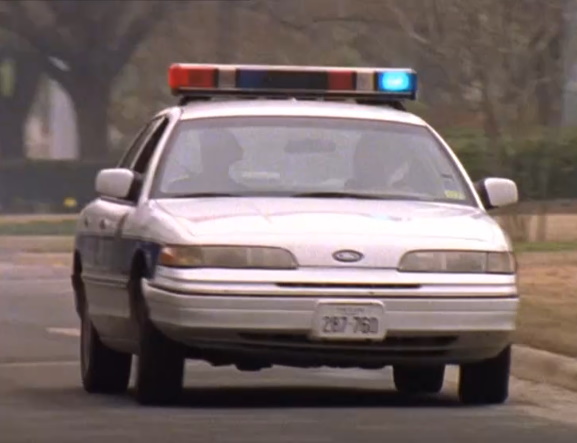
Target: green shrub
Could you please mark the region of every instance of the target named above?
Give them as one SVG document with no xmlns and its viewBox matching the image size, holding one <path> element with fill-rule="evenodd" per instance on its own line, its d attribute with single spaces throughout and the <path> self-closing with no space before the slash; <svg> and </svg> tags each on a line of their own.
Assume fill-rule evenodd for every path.
<svg viewBox="0 0 577 443">
<path fill-rule="evenodd" d="M 544 131 L 536 135 L 530 134 L 522 138 L 508 139 L 501 141 L 499 146 L 492 146 L 485 136 L 474 134 L 452 133 L 445 134 L 445 138 L 457 155 L 473 180 L 489 176 L 502 176 L 516 180 L 522 200 L 564 199 L 577 198 L 577 131 L 571 130 L 554 134 Z"/>
<path fill-rule="evenodd" d="M 10 213 L 39 213 L 54 212 L 58 213 L 77 212 L 79 208 L 95 197 L 94 183 L 96 174 L 100 169 L 113 166 L 114 161 L 92 162 L 62 161 L 48 161 L 39 161 L 0 162 L 0 204 L 1 212 Z"/>
</svg>

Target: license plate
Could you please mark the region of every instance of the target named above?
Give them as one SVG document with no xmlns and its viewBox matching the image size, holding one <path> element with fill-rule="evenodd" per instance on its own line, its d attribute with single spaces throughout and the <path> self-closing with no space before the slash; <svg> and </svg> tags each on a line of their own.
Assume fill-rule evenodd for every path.
<svg viewBox="0 0 577 443">
<path fill-rule="evenodd" d="M 385 308 L 383 303 L 379 302 L 320 302 L 316 307 L 313 321 L 313 325 L 311 333 L 312 337 L 317 339 L 340 340 L 380 340 L 384 339 L 386 333 L 385 316 Z"/>
</svg>

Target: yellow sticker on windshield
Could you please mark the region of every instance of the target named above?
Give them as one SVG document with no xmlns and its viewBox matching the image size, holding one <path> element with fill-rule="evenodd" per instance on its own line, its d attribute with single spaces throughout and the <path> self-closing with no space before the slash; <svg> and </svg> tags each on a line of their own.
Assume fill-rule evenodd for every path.
<svg viewBox="0 0 577 443">
<path fill-rule="evenodd" d="M 445 190 L 445 196 L 450 199 L 462 200 L 466 199 L 465 198 L 464 194 L 458 191 L 452 190 Z"/>
</svg>

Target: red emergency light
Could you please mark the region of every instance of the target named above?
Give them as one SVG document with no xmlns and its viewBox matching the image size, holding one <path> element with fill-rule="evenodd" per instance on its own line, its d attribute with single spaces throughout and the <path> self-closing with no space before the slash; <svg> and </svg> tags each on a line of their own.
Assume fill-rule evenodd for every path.
<svg viewBox="0 0 577 443">
<path fill-rule="evenodd" d="M 218 75 L 218 70 L 214 67 L 209 67 L 211 66 L 190 68 L 180 64 L 175 64 L 170 67 L 169 72 L 169 86 L 173 91 L 188 88 L 213 88 L 217 87 Z"/>
</svg>

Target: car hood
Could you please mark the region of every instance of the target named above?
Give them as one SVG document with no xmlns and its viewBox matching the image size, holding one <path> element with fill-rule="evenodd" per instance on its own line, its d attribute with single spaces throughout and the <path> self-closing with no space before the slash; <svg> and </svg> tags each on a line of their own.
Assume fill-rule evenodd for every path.
<svg viewBox="0 0 577 443">
<path fill-rule="evenodd" d="M 274 235 L 288 237 L 293 236 L 318 237 L 353 236 L 425 238 L 458 239 L 485 242 L 503 242 L 503 233 L 496 222 L 480 208 L 462 205 L 414 201 L 288 198 L 197 198 L 193 199 L 160 199 L 156 203 L 194 236 L 241 237 Z"/>
<path fill-rule="evenodd" d="M 158 201 L 164 215 L 174 220 L 181 234 L 179 243 L 203 244 L 250 245 L 279 247 L 290 250 L 301 267 L 322 267 L 347 266 L 370 268 L 395 268 L 404 254 L 411 250 L 434 249 L 478 250 L 505 250 L 510 248 L 509 241 L 497 223 L 481 209 L 463 205 L 408 201 L 311 199 L 307 198 L 212 198 L 208 199 L 175 199 Z M 341 250 L 353 250 L 361 253 L 364 257 L 358 264 L 340 263 L 334 259 L 334 253 Z"/>
</svg>

